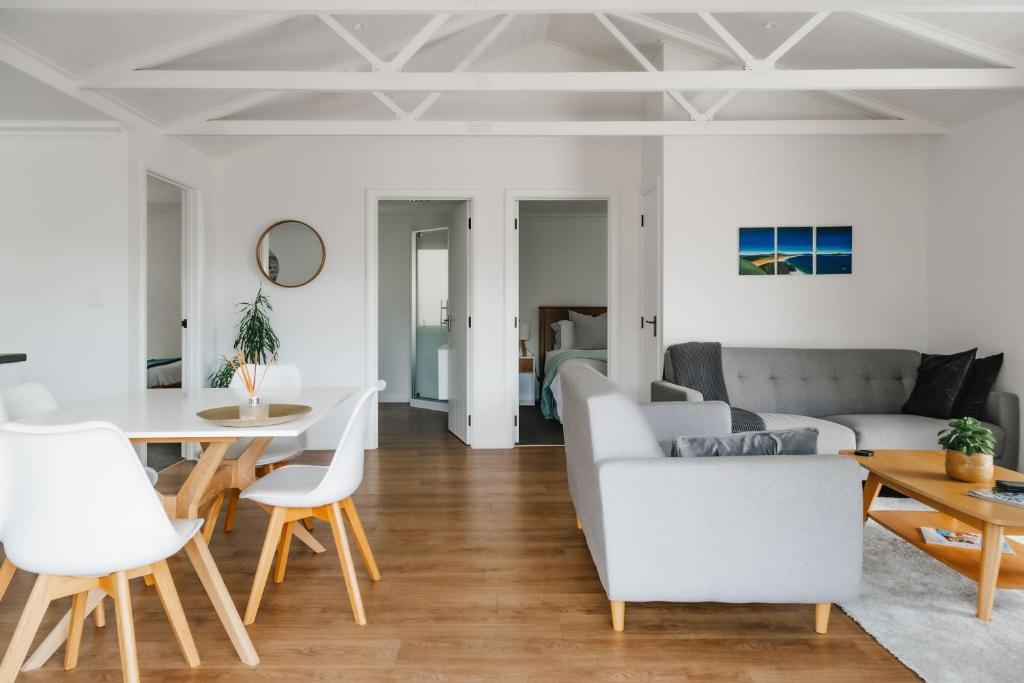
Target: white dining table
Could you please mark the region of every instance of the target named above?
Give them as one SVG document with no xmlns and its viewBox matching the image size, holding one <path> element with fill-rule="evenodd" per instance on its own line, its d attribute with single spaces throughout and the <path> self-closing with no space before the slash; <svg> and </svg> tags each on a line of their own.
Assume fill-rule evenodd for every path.
<svg viewBox="0 0 1024 683">
<path fill-rule="evenodd" d="M 199 519 L 202 508 L 213 509 L 229 487 L 243 490 L 256 480 L 256 462 L 273 438 L 300 436 L 338 407 L 357 390 L 351 387 L 266 388 L 260 395 L 264 402 L 308 405 L 312 410 L 284 424 L 241 428 L 222 426 L 198 417 L 197 412 L 210 408 L 240 404 L 245 396 L 232 389 L 202 389 L 187 393 L 179 389 L 151 389 L 70 406 L 45 415 L 20 421 L 35 424 L 67 424 L 98 421 L 113 423 L 134 443 L 200 443 L 203 449 L 202 455 L 177 492 L 162 495 L 164 507 L 170 517 Z M 253 666 L 259 664 L 259 658 L 207 545 L 212 523 L 208 516 L 206 534 L 195 534 L 184 549 L 242 662 Z M 37 669 L 47 662 L 66 640 L 70 621 L 70 611 L 51 631 L 24 665 L 23 671 Z M 238 459 L 224 461 L 228 446 L 239 439 L 252 439 Z M 296 529 L 296 537 L 318 552 L 325 550 L 305 529 Z M 85 614 L 91 613 L 105 597 L 101 591 L 92 591 L 89 596 Z"/>
</svg>

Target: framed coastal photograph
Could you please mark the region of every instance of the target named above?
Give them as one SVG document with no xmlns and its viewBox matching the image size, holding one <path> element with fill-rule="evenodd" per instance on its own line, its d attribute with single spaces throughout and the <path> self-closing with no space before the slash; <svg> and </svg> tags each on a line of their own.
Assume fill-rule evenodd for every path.
<svg viewBox="0 0 1024 683">
<path fill-rule="evenodd" d="M 852 226 L 847 226 L 816 227 L 815 262 L 815 273 L 824 275 L 835 274 L 852 274 Z"/>
<path fill-rule="evenodd" d="M 774 227 L 740 227 L 739 232 L 739 275 L 775 275 L 775 262 L 776 256 Z"/>
<path fill-rule="evenodd" d="M 778 275 L 810 275 L 814 273 L 814 231 L 812 227 L 777 227 L 776 271 Z"/>
</svg>

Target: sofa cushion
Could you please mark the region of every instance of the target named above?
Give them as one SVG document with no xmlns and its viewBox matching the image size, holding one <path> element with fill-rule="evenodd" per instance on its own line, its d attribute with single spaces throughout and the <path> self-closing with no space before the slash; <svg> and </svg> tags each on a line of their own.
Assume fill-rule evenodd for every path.
<svg viewBox="0 0 1024 683">
<path fill-rule="evenodd" d="M 847 427 L 855 433 L 857 448 L 877 449 L 939 450 L 937 433 L 948 426 L 948 420 L 915 415 L 897 414 L 850 414 L 829 416 L 827 419 Z M 1004 430 L 999 426 L 989 423 L 982 423 L 994 433 L 997 442 L 995 456 L 1000 456 L 1003 448 Z"/>
<path fill-rule="evenodd" d="M 841 450 L 854 449 L 858 447 L 855 434 L 852 429 L 838 423 L 824 419 L 799 415 L 775 413 L 758 413 L 765 422 L 766 430 L 785 430 L 807 428 L 814 428 L 818 430 L 818 453 L 827 454 L 837 453 Z"/>
<path fill-rule="evenodd" d="M 707 457 L 773 455 L 806 455 L 818 453 L 817 447 L 818 431 L 812 427 L 792 430 L 758 431 L 741 432 L 720 436 L 680 436 L 673 443 L 670 455 L 674 457 Z"/>
<path fill-rule="evenodd" d="M 959 353 L 947 355 L 923 354 L 912 393 L 901 409 L 902 413 L 929 417 L 948 419 L 952 416 L 953 408 L 975 357 L 977 348 Z"/>
</svg>

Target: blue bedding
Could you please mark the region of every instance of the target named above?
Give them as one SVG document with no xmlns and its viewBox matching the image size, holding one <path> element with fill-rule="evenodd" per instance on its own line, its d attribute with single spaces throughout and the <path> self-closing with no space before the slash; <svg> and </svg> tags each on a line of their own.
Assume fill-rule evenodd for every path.
<svg viewBox="0 0 1024 683">
<path fill-rule="evenodd" d="M 541 410 L 546 419 L 558 419 L 556 403 L 550 388 L 551 384 L 557 376 L 558 370 L 563 363 L 575 359 L 586 359 L 607 362 L 608 358 L 607 350 L 567 350 L 547 359 L 545 366 L 545 375 L 543 379 L 542 388 Z"/>
</svg>

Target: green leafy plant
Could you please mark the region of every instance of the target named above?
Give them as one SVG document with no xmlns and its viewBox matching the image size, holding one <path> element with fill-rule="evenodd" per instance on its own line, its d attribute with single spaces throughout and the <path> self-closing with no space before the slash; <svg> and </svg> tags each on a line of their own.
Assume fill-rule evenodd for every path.
<svg viewBox="0 0 1024 683">
<path fill-rule="evenodd" d="M 961 452 L 968 456 L 979 454 L 994 455 L 995 438 L 991 430 L 985 427 L 975 418 L 966 417 L 961 419 L 954 419 L 949 422 L 949 428 L 938 432 L 939 439 L 937 443 L 947 449 Z"/>
<path fill-rule="evenodd" d="M 267 296 L 263 294 L 260 288 L 253 302 L 241 302 L 236 306 L 241 316 L 237 327 L 238 331 L 234 341 L 234 348 L 240 350 L 247 363 L 266 364 L 277 352 L 280 346 L 280 341 L 273 329 L 269 314 L 274 310 Z M 225 357 L 221 357 L 217 367 L 212 371 L 208 378 L 209 386 L 216 388 L 225 388 L 229 386 L 236 367 Z"/>
</svg>

